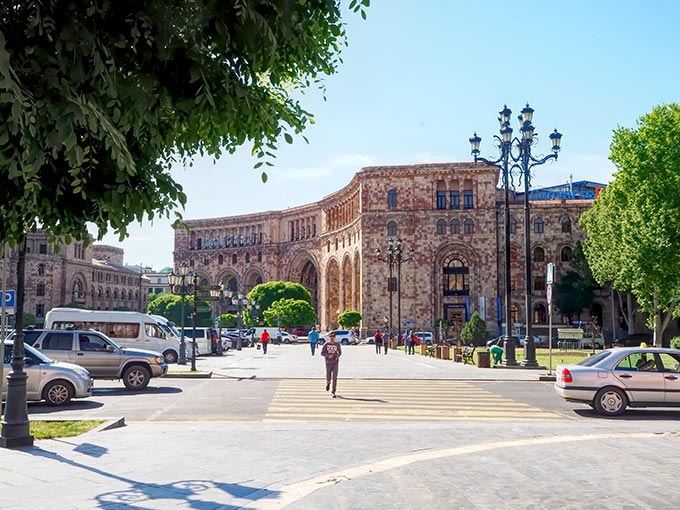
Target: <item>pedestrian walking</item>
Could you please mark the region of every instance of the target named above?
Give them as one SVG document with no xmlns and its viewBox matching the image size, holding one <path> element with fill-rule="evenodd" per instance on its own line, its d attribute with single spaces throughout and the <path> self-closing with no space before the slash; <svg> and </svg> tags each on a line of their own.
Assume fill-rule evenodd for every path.
<svg viewBox="0 0 680 510">
<path fill-rule="evenodd" d="M 277 332 L 276 342 L 278 346 L 279 345 L 282 343 L 282 333 L 280 327 Z"/>
<path fill-rule="evenodd" d="M 266 329 L 265 329 L 261 335 L 260 341 L 261 341 L 263 353 L 266 355 L 267 351 L 268 344 L 269 342 L 270 336 Z"/>
<path fill-rule="evenodd" d="M 309 332 L 308 337 L 310 345 L 311 351 L 311 355 L 314 356 L 316 347 L 317 347 L 319 334 L 318 333 L 315 327 L 312 327 L 312 330 Z"/>
<path fill-rule="evenodd" d="M 410 330 L 407 335 L 408 341 L 408 354 L 415 354 L 416 337 L 414 331 Z"/>
<path fill-rule="evenodd" d="M 376 354 L 380 354 L 381 352 L 382 347 L 383 343 L 383 337 L 379 330 L 375 333 L 374 337 L 374 341 L 376 350 Z"/>
<path fill-rule="evenodd" d="M 332 397 L 336 398 L 337 379 L 338 375 L 339 361 L 342 351 L 340 344 L 336 343 L 336 332 L 330 332 L 328 336 L 328 341 L 323 346 L 321 354 L 325 359 L 326 373 L 326 391 L 331 390 Z"/>
</svg>

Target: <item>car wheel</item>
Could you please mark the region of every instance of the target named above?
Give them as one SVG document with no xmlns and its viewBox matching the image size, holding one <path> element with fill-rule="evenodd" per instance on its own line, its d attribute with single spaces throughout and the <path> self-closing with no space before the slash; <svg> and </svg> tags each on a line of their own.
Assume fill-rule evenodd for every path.
<svg viewBox="0 0 680 510">
<path fill-rule="evenodd" d="M 595 348 L 598 349 L 602 349 L 602 345 L 601 344 L 596 342 L 595 344 Z"/>
<path fill-rule="evenodd" d="M 284 339 L 283 343 L 285 344 L 289 344 L 290 342 L 287 338 L 285 339 Z"/>
<path fill-rule="evenodd" d="M 345 339 L 344 338 L 341 342 L 342 345 L 348 345 L 350 344 L 349 340 Z"/>
<path fill-rule="evenodd" d="M 178 354 L 173 350 L 167 350 L 163 353 L 164 359 L 164 360 L 167 364 L 176 363 L 178 359 Z"/>
<path fill-rule="evenodd" d="M 48 405 L 53 405 L 53 406 L 66 404 L 73 398 L 74 392 L 73 386 L 69 382 L 58 380 L 56 380 L 49 383 L 43 390 L 43 398 Z"/>
<path fill-rule="evenodd" d="M 142 390 L 148 386 L 150 379 L 149 371 L 145 367 L 138 365 L 134 365 L 125 369 L 123 377 L 123 381 L 126 388 L 130 390 Z"/>
<path fill-rule="evenodd" d="M 616 416 L 621 414 L 625 411 L 627 404 L 627 398 L 624 392 L 618 388 L 613 387 L 609 387 L 599 390 L 594 400 L 594 407 L 598 413 L 609 416 Z"/>
</svg>

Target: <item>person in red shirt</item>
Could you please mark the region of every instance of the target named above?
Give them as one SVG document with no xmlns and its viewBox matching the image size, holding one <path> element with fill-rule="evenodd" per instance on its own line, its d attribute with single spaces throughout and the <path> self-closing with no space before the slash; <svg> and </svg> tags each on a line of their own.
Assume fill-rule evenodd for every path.
<svg viewBox="0 0 680 510">
<path fill-rule="evenodd" d="M 376 350 L 376 354 L 380 354 L 381 352 L 382 347 L 383 343 L 383 337 L 379 330 L 375 333 L 374 337 L 374 341 Z"/>
<path fill-rule="evenodd" d="M 261 339 L 260 338 L 262 345 L 263 353 L 266 354 L 267 352 L 267 347 L 269 342 L 270 336 L 266 329 L 262 332 Z"/>
</svg>

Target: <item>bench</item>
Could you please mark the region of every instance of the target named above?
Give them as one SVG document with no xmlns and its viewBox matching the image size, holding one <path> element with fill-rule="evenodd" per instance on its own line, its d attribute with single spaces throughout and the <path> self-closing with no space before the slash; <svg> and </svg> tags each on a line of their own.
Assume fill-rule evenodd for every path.
<svg viewBox="0 0 680 510">
<path fill-rule="evenodd" d="M 465 364 L 469 363 L 474 365 L 474 358 L 473 358 L 476 347 L 474 346 L 467 346 L 462 348 L 461 355 L 461 361 Z"/>
</svg>

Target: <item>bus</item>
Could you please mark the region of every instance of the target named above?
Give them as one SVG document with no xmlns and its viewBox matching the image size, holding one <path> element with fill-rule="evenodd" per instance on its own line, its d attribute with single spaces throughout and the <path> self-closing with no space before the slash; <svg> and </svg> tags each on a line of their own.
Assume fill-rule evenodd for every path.
<svg viewBox="0 0 680 510">
<path fill-rule="evenodd" d="M 175 363 L 179 356 L 179 339 L 173 335 L 167 334 L 155 318 L 143 313 L 130 311 L 117 311 L 89 310 L 74 308 L 53 308 L 45 315 L 45 329 L 66 329 L 85 330 L 92 329 L 102 332 L 123 347 L 138 348 L 159 352 L 163 354 L 166 363 Z"/>
</svg>

